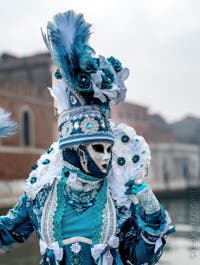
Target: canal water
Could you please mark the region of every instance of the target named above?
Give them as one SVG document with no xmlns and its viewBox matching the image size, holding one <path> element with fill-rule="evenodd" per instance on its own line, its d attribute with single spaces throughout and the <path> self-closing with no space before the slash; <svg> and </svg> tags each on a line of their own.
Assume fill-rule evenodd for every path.
<svg viewBox="0 0 200 265">
<path fill-rule="evenodd" d="M 200 265 L 200 191 L 191 191 L 181 196 L 171 195 L 159 197 L 159 199 L 168 211 L 169 212 L 177 231 L 172 235 L 167 238 L 167 242 L 164 253 L 160 260 L 157 264 L 164 265 Z M 36 237 L 33 234 L 26 242 L 22 244 L 14 245 L 9 253 L 0 255 L 0 265 L 39 265 L 40 257 L 38 245 Z"/>
</svg>

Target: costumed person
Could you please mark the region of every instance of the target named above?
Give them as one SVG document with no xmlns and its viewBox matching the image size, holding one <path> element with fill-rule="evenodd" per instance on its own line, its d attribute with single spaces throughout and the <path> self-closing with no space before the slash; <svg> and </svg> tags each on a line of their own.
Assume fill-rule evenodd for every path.
<svg viewBox="0 0 200 265">
<path fill-rule="evenodd" d="M 128 68 L 123 68 L 120 62 L 113 57 L 107 59 L 102 56 L 95 57 L 95 52 L 88 44 L 90 33 L 90 25 L 84 21 L 83 14 L 76 14 L 74 11 L 57 14 L 47 27 L 47 33 L 42 35 L 57 69 L 54 74 L 55 78 L 50 92 L 54 99 L 58 118 L 59 140 L 50 147 L 33 166 L 33 170 L 24 185 L 24 194 L 19 200 L 18 204 L 4 216 L 0 218 L 0 247 L 16 242 L 22 242 L 35 230 L 39 239 L 42 257 L 41 264 L 46 265 L 90 265 L 155 264 L 160 258 L 167 234 L 171 233 L 173 229 L 169 227 L 170 219 L 164 208 L 159 203 L 149 186 L 143 181 L 147 175 L 151 157 L 149 147 L 143 137 L 137 135 L 134 129 L 124 124 L 115 124 L 110 122 L 110 102 L 116 104 L 124 100 L 126 93 L 124 82 L 128 77 L 129 73 Z"/>
</svg>

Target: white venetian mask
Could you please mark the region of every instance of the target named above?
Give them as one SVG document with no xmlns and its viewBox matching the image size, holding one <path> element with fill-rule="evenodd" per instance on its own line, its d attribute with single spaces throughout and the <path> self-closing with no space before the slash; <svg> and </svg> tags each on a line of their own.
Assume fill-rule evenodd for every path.
<svg viewBox="0 0 200 265">
<path fill-rule="evenodd" d="M 108 168 L 111 158 L 111 154 L 112 144 L 104 142 L 100 142 L 98 143 L 94 143 L 88 144 L 86 145 L 86 149 L 88 152 L 90 156 L 97 166 L 103 173 L 107 173 Z M 81 161 L 82 166 L 86 172 L 90 172 L 88 170 L 88 166 L 84 157 L 83 155 L 80 161 Z"/>
</svg>

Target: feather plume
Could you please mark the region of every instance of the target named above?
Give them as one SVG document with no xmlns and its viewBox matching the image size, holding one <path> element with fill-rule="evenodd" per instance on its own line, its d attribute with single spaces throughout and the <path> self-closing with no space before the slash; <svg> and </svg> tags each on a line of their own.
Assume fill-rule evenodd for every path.
<svg viewBox="0 0 200 265">
<path fill-rule="evenodd" d="M 80 72 L 80 59 L 82 55 L 87 56 L 90 58 L 92 53 L 94 52 L 93 49 L 88 46 L 88 42 L 90 35 L 90 24 L 86 23 L 82 14 L 77 14 L 72 10 L 71 10 L 64 13 L 60 13 L 54 16 L 53 22 L 48 22 L 47 29 L 47 35 L 42 32 L 44 41 L 48 48 L 52 58 L 54 62 L 57 66 L 61 74 L 65 80 L 69 82 L 69 84 L 75 87 L 74 78 L 77 73 Z"/>
<path fill-rule="evenodd" d="M 11 114 L 7 112 L 2 108 L 0 108 L 0 137 L 4 137 L 15 134 L 17 129 L 17 124 L 11 120 L 10 115 Z"/>
<path fill-rule="evenodd" d="M 52 97 L 54 98 L 54 105 L 57 109 L 58 115 L 63 111 L 70 108 L 69 97 L 69 89 L 68 89 L 63 81 L 60 81 L 59 83 L 55 85 L 51 88 L 48 88 Z"/>
</svg>

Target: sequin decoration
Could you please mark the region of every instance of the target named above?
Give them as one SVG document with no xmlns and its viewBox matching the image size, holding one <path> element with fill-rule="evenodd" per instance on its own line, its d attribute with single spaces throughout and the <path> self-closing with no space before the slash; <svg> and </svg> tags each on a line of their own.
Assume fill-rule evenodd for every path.
<svg viewBox="0 0 200 265">
<path fill-rule="evenodd" d="M 127 143 L 129 141 L 129 137 L 127 135 L 123 135 L 121 138 L 121 140 L 123 143 Z"/>
<path fill-rule="evenodd" d="M 117 160 L 118 165 L 123 166 L 124 165 L 126 161 L 124 157 L 119 157 Z"/>
<path fill-rule="evenodd" d="M 49 164 L 50 162 L 50 160 L 48 159 L 44 159 L 46 160 L 42 161 L 42 164 L 45 165 Z"/>
<path fill-rule="evenodd" d="M 45 151 L 47 152 L 45 153 L 49 154 L 53 151 L 53 147 L 51 147 Z"/>
<path fill-rule="evenodd" d="M 74 95 L 70 95 L 70 102 L 72 105 L 76 105 L 77 104 L 77 100 L 75 96 Z"/>
<path fill-rule="evenodd" d="M 104 130 L 105 128 L 105 123 L 102 119 L 101 121 L 100 124 L 101 122 L 101 126 Z"/>
<path fill-rule="evenodd" d="M 68 204 L 79 214 L 81 214 L 90 207 L 94 205 L 95 199 L 98 192 L 98 189 L 95 189 L 87 192 L 83 191 L 74 190 L 69 187 L 66 187 L 66 193 L 65 197 Z"/>
<path fill-rule="evenodd" d="M 132 159 L 133 163 L 137 163 L 140 159 L 140 156 L 136 154 L 137 155 L 134 155 Z"/>
<path fill-rule="evenodd" d="M 32 184 L 34 184 L 37 180 L 37 178 L 35 177 L 31 177 L 30 182 Z"/>
<path fill-rule="evenodd" d="M 77 130 L 78 130 L 80 126 L 78 121 L 77 120 L 74 124 L 74 129 Z"/>
<path fill-rule="evenodd" d="M 94 205 L 97 194 L 100 189 L 102 185 L 102 181 L 91 181 L 83 180 L 79 178 L 76 177 L 76 174 L 70 174 L 70 175 L 67 180 L 66 191 L 65 198 L 68 204 L 79 214 L 81 214 L 90 207 Z"/>
<path fill-rule="evenodd" d="M 67 137 L 71 135 L 69 134 L 71 134 L 73 130 L 73 126 L 71 122 L 66 122 L 63 126 L 61 132 L 61 133 L 63 137 Z"/>
<path fill-rule="evenodd" d="M 99 124 L 98 121 L 93 118 L 90 118 L 88 117 L 86 118 L 82 121 L 80 127 L 81 125 L 81 129 L 84 133 L 88 134 L 89 133 L 94 133 L 98 132 L 99 128 Z"/>
<path fill-rule="evenodd" d="M 36 170 L 38 167 L 38 165 L 36 163 L 32 165 L 32 170 Z"/>
</svg>

